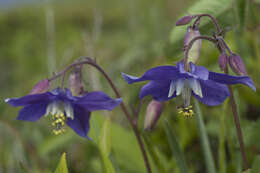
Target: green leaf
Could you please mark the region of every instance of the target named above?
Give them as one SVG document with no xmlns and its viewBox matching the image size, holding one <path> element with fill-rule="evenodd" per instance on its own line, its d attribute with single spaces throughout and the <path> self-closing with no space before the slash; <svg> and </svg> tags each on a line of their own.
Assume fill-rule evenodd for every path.
<svg viewBox="0 0 260 173">
<path fill-rule="evenodd" d="M 206 13 L 210 14 L 215 17 L 217 17 L 227 12 L 227 10 L 231 8 L 232 4 L 232 0 L 200 0 L 195 3 L 183 14 L 181 16 L 187 15 L 187 13 L 190 14 L 197 14 Z M 175 43 L 176 44 L 183 40 L 184 36 L 186 32 L 186 29 L 183 27 L 178 26 L 177 28 L 175 25 L 171 32 L 170 36 L 170 40 L 173 45 L 173 47 L 176 47 Z M 208 19 L 205 17 L 206 19 L 202 19 L 200 24 L 200 28 L 204 27 L 204 26 L 210 22 L 210 19 Z"/>
<path fill-rule="evenodd" d="M 109 156 L 110 156 L 111 148 L 111 121 L 109 117 L 107 117 L 102 127 L 99 138 L 98 144 L 101 154 L 104 163 L 105 171 L 107 173 L 115 173 L 115 170 L 113 166 Z"/>
<path fill-rule="evenodd" d="M 198 117 L 196 118 L 199 130 L 199 134 L 202 146 L 202 148 L 206 165 L 207 171 L 209 173 L 216 173 L 216 170 L 214 160 L 212 155 L 212 151 L 211 151 L 209 142 L 205 126 L 202 115 L 202 113 L 201 113 L 198 101 L 194 99 L 195 101 L 195 115 Z"/>
<path fill-rule="evenodd" d="M 60 161 L 57 168 L 56 167 L 55 173 L 68 173 L 68 170 L 66 160 L 66 153 L 63 153 L 61 157 Z"/>
<path fill-rule="evenodd" d="M 165 130 L 168 140 L 168 142 L 170 146 L 172 153 L 172 154 L 174 157 L 176 161 L 179 168 L 180 173 L 187 173 L 188 171 L 187 165 L 185 160 L 183 152 L 181 150 L 180 145 L 179 145 L 175 136 L 172 131 L 168 125 L 168 124 L 166 120 L 164 120 L 164 126 Z"/>
<path fill-rule="evenodd" d="M 251 173 L 259 173 L 260 171 L 260 155 L 256 156 L 255 158 L 252 166 Z"/>
<path fill-rule="evenodd" d="M 104 155 L 105 157 L 109 157 L 109 155 L 111 151 L 111 122 L 110 118 L 106 118 L 106 119 L 101 130 L 101 132 L 99 138 L 99 147 L 101 151 Z"/>
</svg>

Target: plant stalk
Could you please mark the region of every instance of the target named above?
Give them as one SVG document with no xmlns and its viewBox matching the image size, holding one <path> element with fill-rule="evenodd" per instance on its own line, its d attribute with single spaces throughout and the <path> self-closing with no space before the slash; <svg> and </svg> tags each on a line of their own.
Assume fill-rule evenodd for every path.
<svg viewBox="0 0 260 173">
<path fill-rule="evenodd" d="M 209 17 L 214 24 L 218 33 L 217 35 L 221 34 L 222 32 L 222 31 L 216 19 L 216 18 L 209 14 L 198 14 L 194 16 L 198 17 L 197 18 L 195 21 L 193 26 L 196 26 L 199 22 L 202 16 L 203 17 Z"/>
<path fill-rule="evenodd" d="M 242 157 L 244 170 L 248 170 L 249 168 L 248 161 L 246 155 L 245 145 L 244 145 L 242 132 L 240 124 L 240 122 L 238 114 L 237 107 L 234 96 L 232 88 L 232 86 L 228 85 L 228 87 L 230 94 L 230 102 L 232 110 L 233 118 L 234 116 L 234 121 L 236 128 L 238 139 L 240 147 L 240 149 Z M 228 68 L 225 69 L 225 74 L 229 74 L 228 72 Z"/>
</svg>

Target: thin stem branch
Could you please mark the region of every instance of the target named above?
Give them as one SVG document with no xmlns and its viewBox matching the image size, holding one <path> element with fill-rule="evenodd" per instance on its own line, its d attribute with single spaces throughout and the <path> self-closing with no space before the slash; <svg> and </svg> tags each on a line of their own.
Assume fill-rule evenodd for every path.
<svg viewBox="0 0 260 173">
<path fill-rule="evenodd" d="M 234 96 L 232 88 L 229 84 L 228 87 L 230 94 L 230 102 L 232 110 L 232 113 L 233 115 L 236 128 L 238 139 L 240 147 L 240 149 L 242 157 L 244 169 L 247 170 L 249 169 L 248 161 L 246 155 L 245 145 L 244 145 L 242 132 L 241 128 L 238 114 L 237 107 Z M 226 68 L 225 71 L 226 74 L 230 74 L 228 72 L 228 68 Z"/>
<path fill-rule="evenodd" d="M 198 37 L 194 37 L 189 43 L 187 47 L 185 47 L 184 56 L 184 61 L 185 69 L 187 72 L 189 68 L 188 63 L 188 55 L 190 50 L 195 42 L 195 41 L 200 39 L 202 40 L 206 40 L 210 41 L 214 43 L 216 43 L 216 39 L 213 38 L 208 36 L 196 36 Z"/>
<path fill-rule="evenodd" d="M 230 49 L 225 41 L 222 37 L 218 37 L 217 39 L 221 40 L 221 42 L 226 49 L 228 50 L 229 54 L 233 54 L 232 53 L 231 49 Z"/>
<path fill-rule="evenodd" d="M 193 16 L 197 16 L 197 18 L 194 22 L 194 26 L 196 26 L 199 22 L 201 18 L 201 17 L 205 17 L 205 16 L 210 18 L 216 27 L 217 31 L 217 35 L 222 33 L 222 31 L 216 19 L 216 18 L 209 14 L 198 14 Z"/>
<path fill-rule="evenodd" d="M 64 78 L 65 75 L 67 71 L 68 71 L 72 68 L 78 65 L 88 64 L 94 67 L 100 72 L 101 72 L 108 82 L 113 90 L 116 96 L 116 97 L 120 98 L 121 97 L 119 92 L 115 85 L 114 84 L 111 79 L 101 67 L 92 60 L 90 58 L 86 57 L 87 60 L 86 60 L 79 62 L 74 63 L 65 68 L 65 69 L 49 79 L 50 81 L 56 79 L 61 76 Z M 146 151 L 140 134 L 138 129 L 137 125 L 130 115 L 124 103 L 122 101 L 120 105 L 132 128 L 137 139 L 140 149 L 142 153 L 145 164 L 147 171 L 147 173 L 152 173 L 150 165 Z"/>
</svg>

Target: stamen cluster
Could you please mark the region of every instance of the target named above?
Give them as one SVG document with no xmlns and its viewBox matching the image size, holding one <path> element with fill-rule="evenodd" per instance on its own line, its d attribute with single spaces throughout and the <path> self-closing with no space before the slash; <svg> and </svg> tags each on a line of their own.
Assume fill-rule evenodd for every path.
<svg viewBox="0 0 260 173">
<path fill-rule="evenodd" d="M 67 117 L 63 114 L 65 113 L 57 113 L 53 115 L 52 116 L 52 121 L 53 119 L 52 126 L 54 126 L 53 133 L 56 135 L 64 133 L 66 131 L 65 126 L 64 127 L 66 120 L 67 122 Z"/>
<path fill-rule="evenodd" d="M 186 107 L 182 107 L 178 108 L 178 114 L 182 116 L 188 117 L 192 117 L 194 114 L 193 108 L 191 104 L 190 106 Z"/>
</svg>

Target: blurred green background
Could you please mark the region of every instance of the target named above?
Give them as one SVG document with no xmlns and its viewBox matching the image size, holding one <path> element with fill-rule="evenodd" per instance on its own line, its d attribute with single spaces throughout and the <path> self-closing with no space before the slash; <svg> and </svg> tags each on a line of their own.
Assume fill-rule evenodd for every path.
<svg viewBox="0 0 260 173">
<path fill-rule="evenodd" d="M 139 90 L 143 84 L 129 85 L 122 79 L 121 72 L 139 76 L 148 68 L 160 65 L 174 64 L 183 58 L 183 54 L 181 50 L 186 26 L 175 28 L 175 23 L 178 17 L 192 13 L 212 13 L 219 21 L 222 28 L 232 28 L 226 35 L 227 42 L 234 52 L 240 54 L 246 65 L 249 74 L 255 83 L 257 89 L 256 93 L 244 86 L 235 86 L 235 95 L 237 100 L 246 147 L 250 165 L 252 165 L 254 159 L 260 152 L 260 60 L 260 5 L 259 0 L 252 1 L 240 0 L 136 0 L 87 0 L 61 1 L 45 1 L 38 3 L 15 4 L 8 6 L 1 6 L 0 15 L 0 119 L 0 173 L 13 173 L 26 171 L 32 173 L 49 173 L 54 171 L 63 152 L 67 153 L 68 170 L 72 173 L 99 173 L 105 171 L 100 152 L 97 145 L 97 137 L 106 116 L 112 116 L 111 133 L 111 152 L 110 159 L 117 173 L 145 173 L 145 168 L 135 138 L 125 117 L 119 107 L 112 112 L 96 112 L 92 114 L 90 136 L 94 139 L 90 141 L 78 136 L 69 129 L 66 133 L 59 136 L 53 136 L 49 118 L 43 118 L 35 123 L 15 121 L 19 108 L 13 108 L 2 101 L 9 97 L 18 97 L 28 94 L 35 83 L 61 70 L 80 56 L 86 56 L 95 57 L 97 61 L 113 79 L 122 93 L 123 98 L 127 104 L 137 106 Z M 166 118 L 177 139 L 185 156 L 190 173 L 205 172 L 205 164 L 197 124 L 195 118 L 187 118 L 177 116 L 177 107 L 180 103 L 180 98 L 165 103 L 163 113 L 154 130 L 150 132 L 143 131 L 143 120 L 146 107 L 152 97 L 147 97 L 144 102 L 141 112 L 139 123 L 140 130 L 145 137 L 150 150 L 149 155 L 152 166 L 153 172 L 172 173 L 179 172 L 175 156 L 171 154 L 167 138 L 163 126 L 162 120 Z M 222 106 L 212 107 L 201 106 L 217 172 L 228 173 L 241 172 L 241 159 L 232 116 L 229 105 L 226 101 Z M 84 83 L 87 90 L 103 90 L 114 98 L 114 94 L 105 80 L 95 69 L 89 67 L 84 70 Z M 211 43 L 203 42 L 203 46 L 199 64 L 206 66 L 211 70 L 219 72 L 218 65 L 218 53 L 216 49 Z M 201 34 L 211 34 L 215 27 L 204 19 L 201 25 Z M 53 88 L 60 84 L 60 80 L 51 84 Z"/>
</svg>

